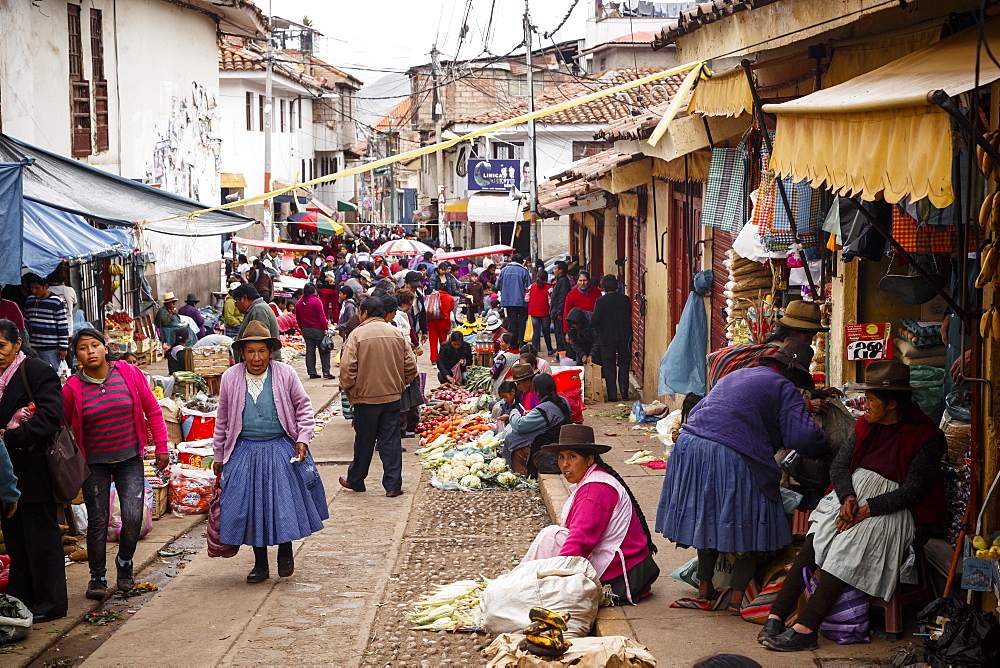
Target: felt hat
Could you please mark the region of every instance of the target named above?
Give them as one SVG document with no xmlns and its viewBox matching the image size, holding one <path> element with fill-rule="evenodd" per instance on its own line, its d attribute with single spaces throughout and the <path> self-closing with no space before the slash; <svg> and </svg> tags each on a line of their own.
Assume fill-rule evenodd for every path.
<svg viewBox="0 0 1000 668">
<path fill-rule="evenodd" d="M 360 273 L 360 277 L 362 277 L 370 281 L 372 277 L 370 273 L 366 270 L 361 270 Z"/>
<path fill-rule="evenodd" d="M 828 328 L 822 326 L 821 316 L 819 306 L 815 303 L 802 300 L 796 300 L 790 302 L 785 308 L 785 313 L 777 319 L 778 324 L 794 329 L 809 331 L 828 331 Z"/>
<path fill-rule="evenodd" d="M 814 355 L 814 350 L 810 344 L 800 339 L 790 337 L 781 343 L 777 352 L 771 358 L 781 362 L 789 366 L 798 368 L 808 373 L 810 364 Z M 766 363 L 766 357 L 762 361 Z"/>
<path fill-rule="evenodd" d="M 485 325 L 485 329 L 488 331 L 495 331 L 501 327 L 501 320 L 498 314 L 492 313 L 486 318 Z"/>
<path fill-rule="evenodd" d="M 171 302 L 178 301 L 176 297 L 172 291 L 167 291 L 162 296 L 162 300 L 164 304 Z"/>
<path fill-rule="evenodd" d="M 903 363 L 896 360 L 879 360 L 869 363 L 865 370 L 865 381 L 859 389 L 872 390 L 901 391 L 911 391 L 915 389 L 910 383 L 910 367 Z"/>
<path fill-rule="evenodd" d="M 248 323 L 239 339 L 233 342 L 232 347 L 240 351 L 247 342 L 261 341 L 268 342 L 270 349 L 275 350 L 282 347 L 280 339 L 272 336 L 267 326 L 260 321 L 254 320 Z"/>
<path fill-rule="evenodd" d="M 201 302 L 197 295 L 193 293 L 189 293 L 184 301 L 189 304 L 197 303 Z"/>
<path fill-rule="evenodd" d="M 514 382 L 518 382 L 530 380 L 537 374 L 537 369 L 534 367 L 526 363 L 517 363 L 513 365 L 511 372 L 511 377 Z"/>
<path fill-rule="evenodd" d="M 592 427 L 580 424 L 569 424 L 561 427 L 558 443 L 544 445 L 539 449 L 556 454 L 561 450 L 568 449 L 573 450 L 581 454 L 602 454 L 612 450 L 612 446 L 594 443 L 594 431 Z"/>
</svg>

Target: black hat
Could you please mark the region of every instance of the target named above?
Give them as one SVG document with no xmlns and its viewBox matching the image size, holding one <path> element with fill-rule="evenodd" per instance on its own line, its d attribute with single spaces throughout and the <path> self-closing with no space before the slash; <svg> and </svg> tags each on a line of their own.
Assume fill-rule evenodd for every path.
<svg viewBox="0 0 1000 668">
<path fill-rule="evenodd" d="M 193 293 L 189 293 L 184 301 L 189 304 L 199 303 L 200 301 L 197 295 Z"/>
<path fill-rule="evenodd" d="M 404 281 L 407 285 L 412 285 L 423 284 L 423 277 L 421 273 L 417 271 L 409 271 L 405 274 Z"/>
</svg>

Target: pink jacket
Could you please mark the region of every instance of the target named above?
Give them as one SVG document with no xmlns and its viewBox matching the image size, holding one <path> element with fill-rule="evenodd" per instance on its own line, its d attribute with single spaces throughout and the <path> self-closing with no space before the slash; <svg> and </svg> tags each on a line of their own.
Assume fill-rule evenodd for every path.
<svg viewBox="0 0 1000 668">
<path fill-rule="evenodd" d="M 295 441 L 308 444 L 313 437 L 315 420 L 311 402 L 293 368 L 281 362 L 272 361 L 270 365 L 272 388 L 280 423 L 289 437 Z M 247 389 L 245 363 L 240 362 L 224 372 L 221 379 L 219 402 L 213 444 L 215 461 L 225 464 L 231 455 L 237 439 L 242 430 L 242 417 Z"/>
<path fill-rule="evenodd" d="M 560 556 L 581 556 L 589 558 L 594 549 L 601 541 L 619 499 L 618 492 L 608 484 L 594 482 L 583 486 L 578 492 L 568 515 L 566 522 L 569 532 L 560 552 Z M 646 535 L 643 531 L 637 514 L 633 505 L 631 512 L 631 517 L 627 533 L 621 546 L 626 566 L 629 570 L 649 555 Z M 599 577 L 604 582 L 623 574 L 620 560 L 615 557 Z"/>
<path fill-rule="evenodd" d="M 133 401 L 133 423 L 140 442 L 145 448 L 151 432 L 156 454 L 167 454 L 167 434 L 161 408 L 149 385 L 145 375 L 139 368 L 124 362 L 115 362 L 114 366 L 122 376 L 133 398 L 139 401 Z M 76 376 L 72 376 L 62 388 L 65 423 L 71 425 L 78 444 L 83 444 L 82 411 L 82 396 L 78 391 L 81 387 L 82 381 Z"/>
</svg>

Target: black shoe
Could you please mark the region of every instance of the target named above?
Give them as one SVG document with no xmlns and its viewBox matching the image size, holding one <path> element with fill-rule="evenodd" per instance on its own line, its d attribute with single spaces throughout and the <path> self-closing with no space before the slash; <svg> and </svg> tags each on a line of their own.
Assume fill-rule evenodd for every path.
<svg viewBox="0 0 1000 668">
<path fill-rule="evenodd" d="M 396 491 L 386 491 L 386 497 L 392 498 L 400 496 L 404 493 L 401 489 Z"/>
<path fill-rule="evenodd" d="M 337 377 L 331 374 L 325 374 L 324 373 L 323 378 L 329 380 L 333 380 Z"/>
<path fill-rule="evenodd" d="M 313 374 L 315 373 L 311 374 L 307 374 L 310 379 L 318 379 L 322 377 L 318 374 Z"/>
<path fill-rule="evenodd" d="M 793 628 L 789 628 L 780 634 L 765 639 L 762 644 L 769 649 L 785 652 L 804 651 L 814 650 L 818 649 L 818 637 L 816 632 L 813 632 L 804 634 L 796 632 Z"/>
<path fill-rule="evenodd" d="M 92 578 L 90 580 L 85 594 L 86 598 L 94 600 L 103 600 L 107 594 L 107 581 L 103 578 Z"/>
<path fill-rule="evenodd" d="M 768 618 L 757 638 L 758 643 L 763 643 L 766 639 L 774 637 L 786 631 L 784 622 L 778 619 Z"/>
<path fill-rule="evenodd" d="M 351 486 L 348 481 L 346 477 L 340 476 L 338 480 L 341 486 L 352 491 L 359 492 L 364 492 L 364 489 L 358 489 Z"/>
<path fill-rule="evenodd" d="M 116 557 L 117 577 L 117 590 L 123 593 L 128 593 L 134 588 L 133 569 L 132 561 L 122 563 Z"/>
<path fill-rule="evenodd" d="M 263 582 L 269 578 L 269 570 L 266 565 L 261 567 L 255 566 L 246 577 L 246 582 L 249 584 L 255 584 Z"/>
<path fill-rule="evenodd" d="M 38 615 L 33 615 L 33 624 L 39 624 L 64 618 L 68 615 L 64 612 L 60 614 L 52 613 L 53 614 Z"/>
<path fill-rule="evenodd" d="M 288 557 L 278 557 L 278 577 L 290 577 L 294 572 L 294 558 L 290 556 Z"/>
</svg>

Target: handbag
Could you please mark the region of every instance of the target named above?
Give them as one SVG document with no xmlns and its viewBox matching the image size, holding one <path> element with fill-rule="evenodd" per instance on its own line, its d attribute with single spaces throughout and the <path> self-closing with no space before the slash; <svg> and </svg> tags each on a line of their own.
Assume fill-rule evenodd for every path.
<svg viewBox="0 0 1000 668">
<path fill-rule="evenodd" d="M 821 494 L 825 493 L 830 484 L 830 468 L 833 456 L 827 455 L 820 457 L 805 457 L 793 449 L 780 464 L 780 469 L 793 478 L 806 492 L 817 492 Z"/>
<path fill-rule="evenodd" d="M 90 474 L 84 454 L 76 442 L 72 429 L 66 425 L 61 425 L 54 435 L 45 452 L 47 463 L 49 469 L 53 498 L 56 503 L 67 503 L 75 499 L 82 487 L 82 483 Z M 19 370 L 30 402 L 35 403 L 33 392 L 27 378 L 23 363 Z"/>
<path fill-rule="evenodd" d="M 207 528 L 206 532 L 208 556 L 212 558 L 219 557 L 228 558 L 235 557 L 241 547 L 238 545 L 230 545 L 222 543 L 220 539 L 221 525 L 221 487 L 217 481 L 209 509 Z"/>
</svg>

